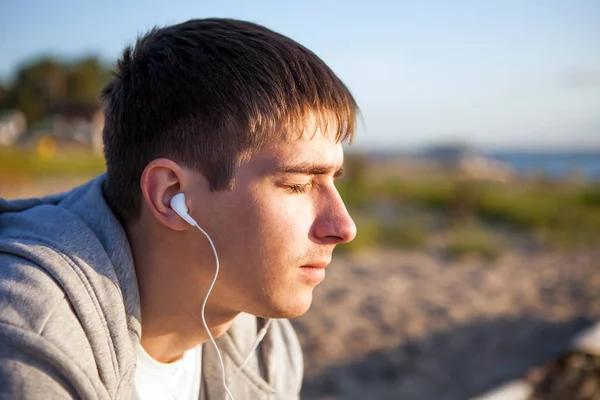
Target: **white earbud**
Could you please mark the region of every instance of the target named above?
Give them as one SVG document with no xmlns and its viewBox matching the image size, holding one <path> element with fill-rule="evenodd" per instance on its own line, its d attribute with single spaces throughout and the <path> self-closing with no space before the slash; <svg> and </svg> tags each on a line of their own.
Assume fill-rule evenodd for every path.
<svg viewBox="0 0 600 400">
<path fill-rule="evenodd" d="M 192 226 L 196 226 L 197 224 L 195 220 L 189 215 L 188 211 L 189 211 L 185 203 L 185 197 L 184 193 L 179 193 L 171 198 L 170 204 L 171 208 L 181 217 Z"/>
</svg>

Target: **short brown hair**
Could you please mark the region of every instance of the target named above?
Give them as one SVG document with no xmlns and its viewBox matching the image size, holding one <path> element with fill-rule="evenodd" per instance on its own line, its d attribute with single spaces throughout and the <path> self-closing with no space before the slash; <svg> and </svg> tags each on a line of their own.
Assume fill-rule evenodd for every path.
<svg viewBox="0 0 600 400">
<path fill-rule="evenodd" d="M 355 101 L 348 89 L 326 64 L 312 52 L 289 38 L 256 24 L 237 20 L 212 18 L 191 20 L 177 25 L 153 29 L 137 40 L 135 48 L 127 47 L 117 64 L 113 79 L 102 92 L 105 108 L 105 123 L 103 137 L 107 171 L 105 191 L 108 203 L 123 223 L 139 217 L 141 205 L 141 191 L 139 183 L 143 170 L 152 159 L 167 157 L 188 167 L 198 169 L 206 176 L 212 190 L 231 189 L 235 168 L 242 157 L 259 148 L 277 133 L 302 132 L 308 119 L 315 116 L 321 128 L 334 130 L 338 141 L 352 140 L 358 109 Z M 323 127 L 329 123 L 336 126 Z"/>
</svg>

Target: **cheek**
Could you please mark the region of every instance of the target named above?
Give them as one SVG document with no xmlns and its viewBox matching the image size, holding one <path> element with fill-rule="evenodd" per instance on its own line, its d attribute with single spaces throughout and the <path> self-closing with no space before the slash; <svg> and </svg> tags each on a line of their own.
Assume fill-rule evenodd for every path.
<svg viewBox="0 0 600 400">
<path fill-rule="evenodd" d="M 278 264 L 286 260 L 292 261 L 302 256 L 308 244 L 309 233 L 312 223 L 313 208 L 307 195 L 289 195 L 282 190 L 282 194 L 276 193 L 266 196 L 257 196 L 253 198 L 252 208 L 247 210 L 247 214 L 250 218 L 249 224 L 255 229 L 251 239 L 252 245 L 256 251 L 256 255 L 263 262 L 267 264 Z"/>
<path fill-rule="evenodd" d="M 218 224 L 219 233 L 223 255 L 227 254 L 227 259 L 241 268 L 256 270 L 269 265 L 278 265 L 286 261 L 293 262 L 304 254 L 309 246 L 310 231 L 314 217 L 314 209 L 310 196 L 301 194 L 289 194 L 282 190 L 248 191 L 245 196 L 239 196 L 235 201 L 223 206 L 219 212 L 223 219 Z"/>
<path fill-rule="evenodd" d="M 288 240 L 301 240 L 309 237 L 309 232 L 313 214 L 313 207 L 307 196 L 299 195 L 287 195 L 276 198 L 268 206 L 263 208 L 261 215 L 261 224 L 265 230 L 264 234 L 277 235 L 271 239 L 278 243 L 278 237 L 285 238 Z M 292 245 L 288 241 L 281 244 L 285 246 Z"/>
</svg>

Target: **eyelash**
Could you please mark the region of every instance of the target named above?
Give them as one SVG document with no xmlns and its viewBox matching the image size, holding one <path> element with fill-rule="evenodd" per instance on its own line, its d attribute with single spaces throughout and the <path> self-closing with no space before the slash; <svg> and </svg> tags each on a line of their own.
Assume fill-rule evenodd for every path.
<svg viewBox="0 0 600 400">
<path fill-rule="evenodd" d="M 287 185 L 287 187 L 291 193 L 299 194 L 304 193 L 312 186 L 312 183 L 306 183 L 308 184 L 296 185 Z"/>
</svg>

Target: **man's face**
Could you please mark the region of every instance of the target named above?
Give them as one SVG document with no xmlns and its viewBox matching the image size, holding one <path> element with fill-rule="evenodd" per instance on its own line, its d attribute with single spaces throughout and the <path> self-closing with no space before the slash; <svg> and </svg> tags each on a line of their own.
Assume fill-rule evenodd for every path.
<svg viewBox="0 0 600 400">
<path fill-rule="evenodd" d="M 212 193 L 208 213 L 209 233 L 212 237 L 219 255 L 221 270 L 214 290 L 220 301 L 225 301 L 234 310 L 271 318 L 294 318 L 307 311 L 311 304 L 313 288 L 325 277 L 325 266 L 329 264 L 335 244 L 351 241 L 355 237 L 356 228 L 334 184 L 334 180 L 341 171 L 343 160 L 342 145 L 318 131 L 315 136 L 279 140 L 263 148 L 237 168 L 233 190 Z"/>
</svg>

